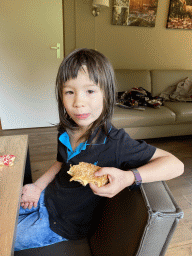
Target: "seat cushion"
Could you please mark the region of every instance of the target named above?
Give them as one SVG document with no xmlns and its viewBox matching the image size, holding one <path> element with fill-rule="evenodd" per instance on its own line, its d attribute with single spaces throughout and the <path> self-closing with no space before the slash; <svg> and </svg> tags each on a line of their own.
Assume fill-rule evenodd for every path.
<svg viewBox="0 0 192 256">
<path fill-rule="evenodd" d="M 174 112 L 168 108 L 164 106 L 163 106 L 158 109 L 150 108 L 151 107 L 146 107 L 144 111 L 131 109 L 125 109 L 115 106 L 114 110 L 114 114 L 112 120 L 112 124 L 117 128 L 138 127 L 140 127 L 147 126 L 145 127 L 162 125 L 173 124 L 175 123 L 175 119 L 176 117 Z"/>
<path fill-rule="evenodd" d="M 176 114 L 176 123 L 188 123 L 192 122 L 192 102 L 165 102 L 164 105 Z"/>
</svg>

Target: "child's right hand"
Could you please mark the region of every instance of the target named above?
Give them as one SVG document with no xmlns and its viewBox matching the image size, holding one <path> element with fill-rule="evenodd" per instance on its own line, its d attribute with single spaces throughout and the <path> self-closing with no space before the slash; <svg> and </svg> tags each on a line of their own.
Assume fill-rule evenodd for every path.
<svg viewBox="0 0 192 256">
<path fill-rule="evenodd" d="M 41 189 L 34 184 L 32 183 L 33 184 L 28 184 L 24 186 L 23 186 L 22 190 L 21 201 L 20 205 L 25 209 L 31 209 L 32 207 L 36 208 L 42 191 L 42 189 Z"/>
</svg>

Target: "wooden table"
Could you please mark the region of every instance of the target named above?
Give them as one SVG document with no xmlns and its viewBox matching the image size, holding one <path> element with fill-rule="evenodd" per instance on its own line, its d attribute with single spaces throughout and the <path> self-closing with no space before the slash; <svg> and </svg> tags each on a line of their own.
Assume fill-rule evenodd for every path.
<svg viewBox="0 0 192 256">
<path fill-rule="evenodd" d="M 16 158 L 13 166 L 0 166 L 0 256 L 7 256 L 14 255 L 14 237 L 15 237 L 18 218 L 21 190 L 23 185 L 23 181 L 26 159 L 27 152 L 28 146 L 28 135 L 18 135 L 14 136 L 0 136 L 0 156 L 6 154 L 11 154 L 16 156 Z"/>
</svg>

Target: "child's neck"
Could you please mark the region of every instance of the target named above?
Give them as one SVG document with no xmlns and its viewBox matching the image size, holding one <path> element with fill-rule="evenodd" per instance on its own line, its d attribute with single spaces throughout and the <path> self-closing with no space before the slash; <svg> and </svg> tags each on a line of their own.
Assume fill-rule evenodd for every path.
<svg viewBox="0 0 192 256">
<path fill-rule="evenodd" d="M 82 143 L 86 141 L 86 139 L 85 138 L 81 138 L 82 135 L 85 134 L 86 130 L 82 130 L 78 129 L 80 130 L 70 131 L 72 130 L 67 130 L 68 135 L 69 135 L 71 146 L 73 150 L 74 151 L 80 143 Z"/>
</svg>

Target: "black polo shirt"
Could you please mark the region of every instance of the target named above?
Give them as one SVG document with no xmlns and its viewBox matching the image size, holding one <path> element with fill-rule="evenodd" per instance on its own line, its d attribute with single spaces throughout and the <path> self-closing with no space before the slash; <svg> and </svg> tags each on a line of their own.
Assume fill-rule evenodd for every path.
<svg viewBox="0 0 192 256">
<path fill-rule="evenodd" d="M 58 136 L 58 149 L 57 160 L 63 163 L 61 169 L 52 182 L 47 187 L 45 191 L 45 203 L 49 214 L 50 228 L 56 233 L 68 239 L 74 240 L 75 239 L 81 239 L 87 236 L 92 224 L 92 220 L 99 208 L 105 198 L 95 195 L 88 185 L 84 187 L 80 183 L 75 181 L 69 182 L 71 176 L 66 172 L 70 169 L 70 164 L 75 165 L 80 163 L 78 162 L 84 162 L 96 164 L 101 167 L 113 167 L 125 170 L 136 168 L 145 164 L 151 159 L 156 149 L 156 148 L 141 140 L 134 140 L 122 129 L 118 130 L 108 123 L 108 134 L 105 134 L 103 130 L 99 134 L 95 143 L 91 144 L 91 142 L 98 132 L 97 128 L 86 144 L 86 147 L 80 153 L 69 159 L 67 152 L 67 147 L 59 140 L 60 136 L 66 131 L 59 131 Z"/>
</svg>

